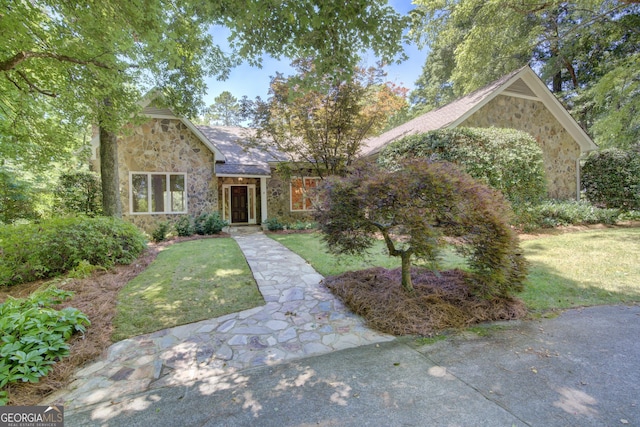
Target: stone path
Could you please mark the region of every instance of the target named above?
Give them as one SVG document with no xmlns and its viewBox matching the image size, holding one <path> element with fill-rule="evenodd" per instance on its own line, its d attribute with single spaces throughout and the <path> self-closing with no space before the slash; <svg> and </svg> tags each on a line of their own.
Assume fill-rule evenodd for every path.
<svg viewBox="0 0 640 427">
<path fill-rule="evenodd" d="M 262 233 L 256 233 L 233 236 L 244 253 L 267 305 L 241 312 L 177 327 L 121 341 L 111 346 L 104 358 L 87 366 L 75 374 L 75 378 L 68 388 L 58 391 L 40 404 L 64 404 L 67 411 L 96 404 L 115 404 L 127 395 L 162 387 L 188 385 L 205 378 L 225 375 L 255 366 L 268 365 L 357 346 L 392 340 L 391 336 L 380 334 L 365 327 L 361 318 L 352 314 L 319 282 L 324 278 L 301 258 Z"/>
</svg>

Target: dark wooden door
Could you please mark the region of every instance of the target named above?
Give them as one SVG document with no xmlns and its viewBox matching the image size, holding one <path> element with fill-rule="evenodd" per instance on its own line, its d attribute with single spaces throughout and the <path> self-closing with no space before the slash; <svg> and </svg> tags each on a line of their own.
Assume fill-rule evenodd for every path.
<svg viewBox="0 0 640 427">
<path fill-rule="evenodd" d="M 232 223 L 244 223 L 248 222 L 248 194 L 246 186 L 231 186 L 231 213 Z"/>
</svg>

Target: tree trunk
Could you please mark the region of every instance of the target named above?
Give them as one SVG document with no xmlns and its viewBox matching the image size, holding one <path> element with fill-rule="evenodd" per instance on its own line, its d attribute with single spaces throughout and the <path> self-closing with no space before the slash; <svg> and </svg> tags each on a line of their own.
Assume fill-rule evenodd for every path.
<svg viewBox="0 0 640 427">
<path fill-rule="evenodd" d="M 413 294 L 415 290 L 412 283 L 411 272 L 411 252 L 403 251 L 401 254 L 401 267 L 402 275 L 401 284 L 403 289 L 410 294 Z"/>
<path fill-rule="evenodd" d="M 99 130 L 100 142 L 100 169 L 102 188 L 102 200 L 103 214 L 106 216 L 122 217 L 122 207 L 119 188 L 118 155 L 117 150 L 117 135 L 101 126 Z"/>
</svg>

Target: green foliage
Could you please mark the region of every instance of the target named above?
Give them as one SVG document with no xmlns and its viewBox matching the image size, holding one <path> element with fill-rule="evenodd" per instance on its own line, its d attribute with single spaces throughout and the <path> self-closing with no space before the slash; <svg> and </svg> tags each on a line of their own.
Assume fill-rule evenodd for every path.
<svg viewBox="0 0 640 427">
<path fill-rule="evenodd" d="M 183 237 L 187 237 L 193 235 L 195 231 L 194 228 L 194 224 L 192 219 L 189 215 L 184 215 L 179 218 L 174 225 L 176 231 L 178 236 Z"/>
<path fill-rule="evenodd" d="M 286 77 L 279 74 L 270 81 L 270 97 L 266 102 L 258 99 L 254 103 L 246 102 L 244 106 L 253 120 L 252 126 L 256 128 L 261 148 L 287 156 L 291 161 L 305 161 L 314 169 L 313 175 L 320 177 L 343 174 L 346 167 L 354 161 L 366 138 L 375 134 L 383 128 L 387 119 L 406 106 L 404 95 L 406 90 L 384 80 L 385 75 L 381 66 L 367 68 L 355 67 L 349 79 L 336 78 L 336 70 L 320 72 L 314 60 L 306 58 L 295 61 L 292 65 L 298 74 Z"/>
<path fill-rule="evenodd" d="M 195 218 L 194 223 L 194 229 L 196 234 L 203 235 L 208 235 L 219 234 L 229 223 L 221 218 L 219 212 L 214 212 L 212 213 L 206 213 L 202 214 Z"/>
<path fill-rule="evenodd" d="M 102 269 L 102 270 L 106 269 L 104 267 L 92 265 L 92 264 L 85 260 L 81 260 L 80 263 L 69 272 L 68 277 L 71 278 L 83 279 L 88 277 L 96 270 Z"/>
<path fill-rule="evenodd" d="M 310 230 L 314 229 L 318 227 L 318 224 L 314 222 L 304 221 L 296 221 L 292 223 L 291 223 L 286 226 L 287 229 L 292 230 L 300 231 L 301 230 Z"/>
<path fill-rule="evenodd" d="M 447 161 L 458 164 L 473 177 L 502 192 L 509 201 L 515 204 L 524 202 L 535 203 L 541 200 L 546 194 L 546 185 L 542 152 L 534 139 L 527 133 L 510 129 L 457 128 L 432 131 L 403 138 L 388 145 L 379 156 L 378 162 L 385 167 L 391 168 L 402 159 L 413 157 Z"/>
<path fill-rule="evenodd" d="M 583 201 L 559 201 L 549 200 L 536 205 L 521 206 L 514 222 L 517 226 L 525 231 L 530 231 L 539 228 L 551 228 L 559 226 L 591 224 L 614 224 L 618 221 L 620 213 L 619 209 L 605 209 L 594 206 L 590 203 Z"/>
<path fill-rule="evenodd" d="M 241 106 L 237 98 L 232 95 L 229 91 L 223 91 L 221 94 L 214 98 L 214 103 L 212 104 L 206 109 L 203 117 L 196 121 L 204 125 L 217 126 L 239 126 L 242 120 Z"/>
<path fill-rule="evenodd" d="M 152 238 L 154 242 L 161 242 L 166 240 L 168 232 L 169 232 L 170 226 L 169 222 L 164 221 L 166 222 L 161 222 L 157 224 L 156 228 L 152 231 Z"/>
<path fill-rule="evenodd" d="M 33 202 L 34 190 L 30 184 L 17 178 L 14 173 L 4 168 L 0 167 L 0 223 L 10 224 L 19 219 L 24 219 L 31 220 L 37 217 Z"/>
<path fill-rule="evenodd" d="M 52 305 L 58 304 L 71 297 L 72 293 L 53 287 L 35 292 L 27 299 L 8 298 L 0 307 L 0 326 L 2 345 L 0 349 L 0 388 L 14 382 L 36 382 L 51 371 L 55 362 L 69 355 L 69 348 L 67 342 L 74 332 L 84 333 L 90 322 L 86 315 L 74 308 L 68 307 L 61 310 L 51 309 Z"/>
<path fill-rule="evenodd" d="M 640 210 L 640 144 L 635 149 L 625 150 L 613 148 L 590 153 L 582 169 L 582 184 L 588 199 L 596 205 L 611 208 L 618 208 L 624 210 Z"/>
<path fill-rule="evenodd" d="M 625 147 L 636 141 L 639 132 L 637 112 L 640 106 L 638 86 L 638 56 L 640 52 L 640 3 L 634 2 L 587 0 L 574 1 L 554 0 L 544 2 L 532 1 L 507 2 L 496 0 L 470 0 L 448 1 L 416 0 L 411 35 L 420 43 L 428 47 L 429 54 L 411 97 L 413 103 L 424 105 L 426 110 L 436 108 L 487 84 L 527 64 L 531 64 L 551 90 L 559 96 L 577 119 L 603 147 L 616 146 Z"/>
<path fill-rule="evenodd" d="M 410 277 L 411 257 L 421 258 L 436 263 L 446 237 L 454 238 L 456 251 L 465 256 L 472 271 L 474 293 L 483 297 L 506 296 L 521 289 L 526 273 L 525 259 L 520 255 L 517 238 L 508 224 L 510 214 L 508 205 L 500 193 L 478 182 L 449 162 L 430 162 L 426 158 L 401 161 L 393 171 L 376 165 L 362 165 L 344 179 L 332 179 L 324 186 L 323 203 L 316 215 L 324 240 L 332 252 L 338 254 L 362 254 L 373 245 L 379 232 L 383 236 L 390 255 L 402 257 L 403 285 L 407 291 L 411 291 Z"/>
<path fill-rule="evenodd" d="M 116 264 L 129 264 L 141 254 L 145 247 L 144 237 L 134 225 L 115 218 L 60 218 L 44 221 L 38 224 L 31 224 L 0 227 L 0 286 L 12 285 L 55 276 L 69 271 L 77 267 L 83 260 L 91 265 L 109 268 Z"/>
<path fill-rule="evenodd" d="M 284 229 L 285 225 L 276 217 L 271 217 L 267 219 L 266 219 L 265 223 L 269 231 L 279 231 Z"/>
<path fill-rule="evenodd" d="M 76 214 L 83 214 L 92 217 L 97 216 L 101 214 L 101 184 L 98 176 L 95 172 L 82 171 L 78 172 L 68 172 L 60 175 L 58 185 L 55 193 L 56 203 L 56 210 L 63 215 Z"/>
</svg>

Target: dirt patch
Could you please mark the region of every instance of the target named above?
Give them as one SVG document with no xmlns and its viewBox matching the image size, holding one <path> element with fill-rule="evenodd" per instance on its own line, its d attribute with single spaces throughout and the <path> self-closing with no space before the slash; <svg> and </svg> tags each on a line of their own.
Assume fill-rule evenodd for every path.
<svg viewBox="0 0 640 427">
<path fill-rule="evenodd" d="M 452 328 L 463 328 L 483 321 L 508 320 L 525 317 L 526 308 L 520 300 L 514 298 L 485 300 L 473 297 L 465 281 L 466 273 L 460 270 L 447 271 L 436 274 L 428 270 L 413 268 L 412 279 L 416 294 L 410 295 L 401 288 L 401 269 L 389 270 L 377 267 L 326 278 L 324 282 L 352 311 L 364 317 L 369 327 L 379 331 L 395 335 L 413 335 L 430 336 L 439 331 Z"/>
<path fill-rule="evenodd" d="M 203 236 L 177 237 L 167 241 L 156 243 L 149 243 L 147 249 L 136 261 L 129 265 L 119 265 L 108 271 L 100 270 L 94 272 L 90 277 L 83 279 L 64 279 L 55 284 L 58 288 L 73 291 L 74 295 L 72 299 L 54 308 L 60 309 L 71 305 L 87 315 L 91 323 L 84 335 L 74 335 L 69 342 L 70 355 L 55 364 L 53 370 L 37 383 L 12 384 L 5 387 L 9 394 L 10 399 L 9 404 L 19 406 L 37 404 L 49 394 L 65 386 L 69 381 L 73 372 L 77 369 L 101 356 L 112 343 L 111 338 L 113 330 L 112 321 L 115 315 L 117 298 L 120 289 L 148 267 L 162 249 L 175 243 L 208 238 L 230 237 L 226 232 L 215 235 Z M 40 287 L 50 284 L 50 279 L 0 289 L 0 303 L 10 296 L 17 298 L 25 298 Z"/>
</svg>

